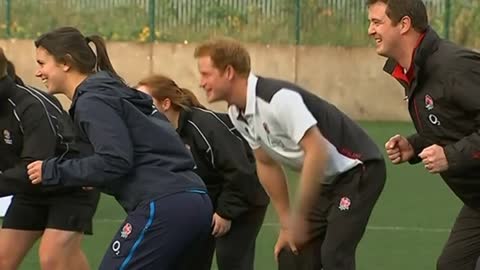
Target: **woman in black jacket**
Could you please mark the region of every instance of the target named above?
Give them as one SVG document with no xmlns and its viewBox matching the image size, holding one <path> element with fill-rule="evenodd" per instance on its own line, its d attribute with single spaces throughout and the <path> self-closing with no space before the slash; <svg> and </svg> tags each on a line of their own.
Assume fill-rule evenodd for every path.
<svg viewBox="0 0 480 270">
<path fill-rule="evenodd" d="M 80 187 L 66 187 L 58 186 L 48 187 L 34 186 L 29 181 L 26 168 L 27 164 L 37 159 L 45 159 L 65 152 L 67 148 L 76 149 L 78 145 L 73 145 L 74 139 L 73 126 L 69 117 L 55 97 L 23 84 L 22 80 L 16 75 L 14 65 L 8 61 L 0 47 L 0 137 L 0 196 L 14 195 L 3 220 L 0 232 L 0 269 L 5 270 L 17 269 L 27 253 L 38 239 L 40 239 L 39 251 L 40 269 L 65 269 L 74 264 L 76 270 L 89 270 L 88 262 L 81 248 L 84 234 L 92 234 L 92 220 L 100 197 L 97 190 L 84 190 Z"/>
<path fill-rule="evenodd" d="M 195 262 L 196 269 L 210 269 L 214 250 L 216 245 L 217 263 L 219 270 L 253 270 L 256 237 L 262 225 L 268 203 L 268 198 L 260 184 L 256 172 L 253 155 L 248 145 L 237 134 L 227 115 L 213 112 L 204 108 L 191 91 L 179 87 L 173 80 L 161 75 L 153 75 L 140 81 L 137 86 L 139 90 L 151 95 L 157 108 L 164 113 L 176 129 L 186 146 L 191 151 L 197 166 L 195 172 L 204 180 L 214 207 L 214 214 L 212 220 L 212 236 L 204 248 L 202 253 L 197 255 Z"/>
</svg>

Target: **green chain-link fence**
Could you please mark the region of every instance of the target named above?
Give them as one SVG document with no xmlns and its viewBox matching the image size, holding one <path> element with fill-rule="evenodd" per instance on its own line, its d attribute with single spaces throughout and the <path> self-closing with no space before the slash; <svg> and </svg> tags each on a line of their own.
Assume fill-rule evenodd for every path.
<svg viewBox="0 0 480 270">
<path fill-rule="evenodd" d="M 76 26 L 86 33 L 99 33 L 109 40 L 165 41 L 172 42 L 199 41 L 215 35 L 230 36 L 244 41 L 262 43 L 299 44 L 351 46 L 363 46 L 371 43 L 366 33 L 368 24 L 365 4 L 365 0 L 0 0 L 0 38 L 34 38 L 41 33 L 62 25 Z M 424 0 L 428 7 L 431 23 L 441 34 L 470 46 L 480 45 L 480 18 L 477 18 L 480 13 L 480 0 Z"/>
</svg>

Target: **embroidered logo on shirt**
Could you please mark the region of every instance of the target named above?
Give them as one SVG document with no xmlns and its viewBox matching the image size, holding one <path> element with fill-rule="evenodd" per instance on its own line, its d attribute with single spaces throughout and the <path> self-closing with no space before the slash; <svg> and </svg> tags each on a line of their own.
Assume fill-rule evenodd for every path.
<svg viewBox="0 0 480 270">
<path fill-rule="evenodd" d="M 7 144 L 11 144 L 9 145 L 13 144 L 13 139 L 12 141 L 11 135 L 9 131 L 5 129 L 3 132 L 4 140 L 4 142 Z"/>
<path fill-rule="evenodd" d="M 121 233 L 121 238 L 124 238 L 125 239 L 131 234 L 132 230 L 132 225 L 130 223 L 126 223 L 123 227 Z"/>
<path fill-rule="evenodd" d="M 425 94 L 425 108 L 428 110 L 432 110 L 434 107 L 434 102 L 432 97 L 427 94 L 426 96 Z"/>
<path fill-rule="evenodd" d="M 338 208 L 342 211 L 349 210 L 351 203 L 350 199 L 347 197 L 342 197 L 340 200 L 339 206 Z"/>
</svg>

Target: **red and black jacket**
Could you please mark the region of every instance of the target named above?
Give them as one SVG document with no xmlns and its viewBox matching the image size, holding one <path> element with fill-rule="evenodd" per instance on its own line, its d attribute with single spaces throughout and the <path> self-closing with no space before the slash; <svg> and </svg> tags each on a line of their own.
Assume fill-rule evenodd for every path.
<svg viewBox="0 0 480 270">
<path fill-rule="evenodd" d="M 414 53 L 412 66 L 406 76 L 398 76 L 400 67 L 393 59 L 388 59 L 385 65 L 384 70 L 395 77 L 404 87 L 410 115 L 414 123 L 417 133 L 412 135 L 408 139 L 415 151 L 415 157 L 409 162 L 416 163 L 421 161 L 417 155 L 425 148 L 433 144 L 443 145 L 449 166 L 448 171 L 441 174 L 447 183 L 457 195 L 467 204 L 473 207 L 480 207 L 480 152 L 480 54 L 447 41 L 440 38 L 434 30 L 428 29 L 422 38 Z"/>
</svg>

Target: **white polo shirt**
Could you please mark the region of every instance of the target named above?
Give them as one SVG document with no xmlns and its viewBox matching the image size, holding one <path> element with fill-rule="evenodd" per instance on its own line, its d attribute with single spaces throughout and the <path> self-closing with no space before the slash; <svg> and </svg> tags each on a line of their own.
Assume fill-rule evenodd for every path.
<svg viewBox="0 0 480 270">
<path fill-rule="evenodd" d="M 242 113 L 235 105 L 229 106 L 228 113 L 230 118 L 237 129 L 254 150 L 260 147 L 274 159 L 298 171 L 302 169 L 304 158 L 304 152 L 299 144 L 308 129 L 318 124 L 317 120 L 305 103 L 304 99 L 297 89 L 289 89 L 288 83 L 264 78 L 264 85 L 269 85 L 259 90 L 257 85 L 259 78 L 251 73 L 248 79 L 246 108 Z M 347 171 L 361 163 L 361 160 L 341 154 L 330 141 L 326 140 L 329 158 L 325 174 L 326 176 L 325 183 L 330 182 L 334 176 Z"/>
</svg>

